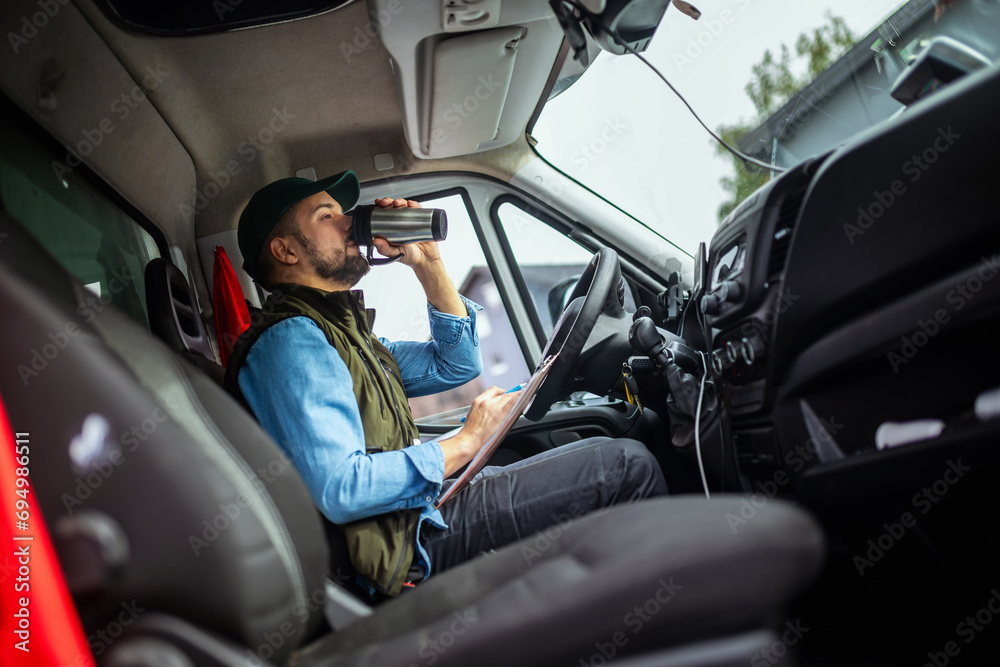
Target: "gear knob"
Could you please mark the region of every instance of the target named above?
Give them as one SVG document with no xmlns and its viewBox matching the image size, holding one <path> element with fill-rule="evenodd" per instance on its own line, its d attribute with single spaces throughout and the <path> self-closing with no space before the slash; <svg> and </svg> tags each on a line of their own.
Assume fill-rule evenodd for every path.
<svg viewBox="0 0 1000 667">
<path fill-rule="evenodd" d="M 670 360 L 668 356 L 664 351 L 664 341 L 651 318 L 645 316 L 637 318 L 633 323 L 629 332 L 629 339 L 634 349 L 653 359 L 658 366 L 665 366 Z"/>
</svg>

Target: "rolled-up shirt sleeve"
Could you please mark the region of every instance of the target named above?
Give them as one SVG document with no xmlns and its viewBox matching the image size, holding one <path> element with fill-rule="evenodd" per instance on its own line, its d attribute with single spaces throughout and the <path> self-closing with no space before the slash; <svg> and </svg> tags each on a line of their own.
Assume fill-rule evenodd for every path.
<svg viewBox="0 0 1000 667">
<path fill-rule="evenodd" d="M 482 371 L 482 362 L 475 314 L 484 308 L 465 297 L 461 297 L 469 315 L 463 317 L 441 312 L 428 303 L 427 307 L 432 340 L 428 342 L 394 341 L 380 339 L 393 355 L 399 366 L 407 396 L 412 397 L 425 396 L 460 386 L 478 377 Z"/>
<path fill-rule="evenodd" d="M 341 524 L 402 509 L 420 508 L 429 511 L 440 492 L 444 471 L 444 455 L 436 440 L 415 445 L 397 451 L 366 453 L 364 431 L 348 368 L 316 323 L 305 317 L 292 317 L 270 327 L 255 342 L 238 377 L 240 389 L 262 426 L 288 455 L 303 478 L 320 510 L 334 523 Z"/>
</svg>

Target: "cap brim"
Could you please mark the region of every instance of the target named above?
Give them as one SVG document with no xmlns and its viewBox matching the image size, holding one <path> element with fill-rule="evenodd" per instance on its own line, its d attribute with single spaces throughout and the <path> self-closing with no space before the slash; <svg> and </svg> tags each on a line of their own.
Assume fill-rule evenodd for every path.
<svg viewBox="0 0 1000 667">
<path fill-rule="evenodd" d="M 357 176 L 351 169 L 338 174 L 316 182 L 324 184 L 321 189 L 329 193 L 340 205 L 344 213 L 354 208 L 360 196 L 360 184 Z"/>
<path fill-rule="evenodd" d="M 315 181 L 311 186 L 300 191 L 301 196 L 280 213 L 283 215 L 285 211 L 299 201 L 323 191 L 325 191 L 340 204 L 342 211 L 346 213 L 355 206 L 360 196 L 360 184 L 357 176 L 351 169 L 329 177 Z"/>
</svg>

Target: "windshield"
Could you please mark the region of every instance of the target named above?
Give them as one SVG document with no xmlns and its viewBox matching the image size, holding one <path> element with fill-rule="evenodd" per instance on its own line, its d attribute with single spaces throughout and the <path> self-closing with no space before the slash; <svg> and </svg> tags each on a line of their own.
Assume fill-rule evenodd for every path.
<svg viewBox="0 0 1000 667">
<path fill-rule="evenodd" d="M 722 0 L 698 5 L 704 14 L 696 21 L 670 6 L 645 56 L 678 89 L 708 126 L 747 154 L 786 168 L 828 150 L 905 109 L 889 94 L 899 76 L 934 36 L 948 35 L 994 64 L 998 59 L 1000 0 L 848 0 L 805 2 L 774 0 Z M 718 225 L 735 206 L 772 177 L 766 170 L 745 167 L 716 144 L 661 80 L 635 56 L 613 56 L 603 52 L 577 82 L 547 103 L 532 132 L 540 155 L 557 168 L 603 196 L 689 253 L 711 238 Z"/>
</svg>

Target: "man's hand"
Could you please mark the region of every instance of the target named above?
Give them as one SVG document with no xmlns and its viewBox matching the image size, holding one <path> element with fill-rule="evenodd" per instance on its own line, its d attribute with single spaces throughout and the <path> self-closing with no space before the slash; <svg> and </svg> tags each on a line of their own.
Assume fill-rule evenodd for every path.
<svg viewBox="0 0 1000 667">
<path fill-rule="evenodd" d="M 456 436 L 439 442 L 445 457 L 445 477 L 448 477 L 471 460 L 484 445 L 510 411 L 521 391 L 507 393 L 501 388 L 493 386 L 478 396 L 473 402 L 462 429 Z"/>
<path fill-rule="evenodd" d="M 372 240 L 379 253 L 386 257 L 394 257 L 398 255 L 402 255 L 400 262 L 413 268 L 420 266 L 425 266 L 441 260 L 437 242 L 432 241 L 402 245 L 391 245 L 383 237 L 377 237 Z M 394 199 L 386 197 L 374 200 L 376 205 L 383 208 L 422 208 L 419 202 L 398 198 Z"/>
<path fill-rule="evenodd" d="M 413 269 L 425 292 L 428 302 L 440 312 L 463 317 L 469 315 L 466 308 L 446 271 L 440 255 L 437 242 L 432 241 L 401 245 L 391 245 L 383 237 L 377 237 L 372 240 L 375 247 L 382 256 L 389 257 L 402 256 L 399 261 Z M 375 204 L 384 208 L 422 208 L 418 202 L 399 198 L 381 198 L 375 200 Z"/>
</svg>

